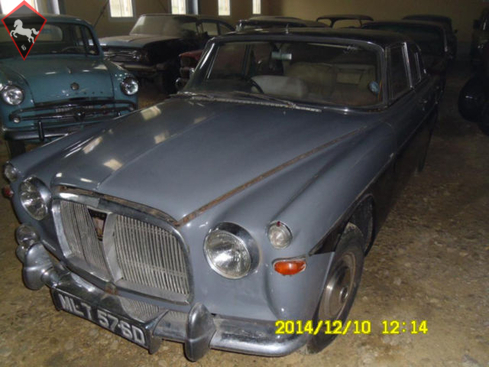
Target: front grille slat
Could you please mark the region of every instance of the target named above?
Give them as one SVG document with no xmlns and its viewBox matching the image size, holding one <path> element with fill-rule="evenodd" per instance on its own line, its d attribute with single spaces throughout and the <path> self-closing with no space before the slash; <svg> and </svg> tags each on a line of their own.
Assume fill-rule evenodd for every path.
<svg viewBox="0 0 489 367">
<path fill-rule="evenodd" d="M 124 279 L 132 283 L 168 290 L 172 292 L 185 295 L 189 293 L 189 288 L 184 286 L 176 287 L 175 284 L 188 277 L 186 266 L 179 265 L 175 259 L 179 256 L 184 256 L 181 246 L 173 235 L 159 227 L 130 218 L 117 215 L 116 221 L 114 237 L 118 264 L 122 271 Z M 154 233 L 157 237 L 157 241 L 153 242 L 149 233 Z M 155 250 L 160 252 L 162 256 L 151 256 Z M 131 242 L 129 244 L 126 238 L 129 238 Z M 163 260 L 163 266 L 161 266 L 161 260 Z"/>
<path fill-rule="evenodd" d="M 124 215 L 109 212 L 106 217 L 113 216 L 114 225 L 109 229 L 105 229 L 103 236 L 105 242 L 99 240 L 94 222 L 94 210 L 89 209 L 86 205 L 65 200 L 60 200 L 59 208 L 60 224 L 69 250 L 66 254 L 68 260 L 72 258 L 77 259 L 77 265 L 98 277 L 108 281 L 122 281 L 127 288 L 173 300 L 189 299 L 190 293 L 189 270 L 187 264 L 186 253 L 180 240 L 171 232 L 161 227 Z M 108 266 L 107 252 L 115 254 L 110 262 L 112 266 Z M 114 273 L 118 274 L 116 280 Z"/>
<path fill-rule="evenodd" d="M 72 256 L 80 260 L 85 261 L 92 267 L 98 270 L 102 273 L 105 279 L 107 276 L 107 266 L 103 252 L 102 246 L 97 237 L 94 225 L 92 221 L 87 207 L 81 204 L 65 202 L 61 202 L 61 212 L 66 214 L 62 216 L 64 232 L 71 250 Z"/>
</svg>

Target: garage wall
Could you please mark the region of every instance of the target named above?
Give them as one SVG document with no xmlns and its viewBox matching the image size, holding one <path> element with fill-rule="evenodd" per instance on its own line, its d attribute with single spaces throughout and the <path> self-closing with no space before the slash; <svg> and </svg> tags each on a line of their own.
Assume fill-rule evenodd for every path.
<svg viewBox="0 0 489 367">
<path fill-rule="evenodd" d="M 94 24 L 98 17 L 106 0 L 60 0 L 64 9 L 66 14 L 77 16 L 86 20 Z M 99 37 L 128 34 L 136 20 L 129 21 L 124 21 L 109 19 L 109 11 L 108 6 L 96 28 Z M 136 15 L 136 19 L 139 15 L 147 13 L 161 13 L 169 11 L 170 0 L 136 0 L 135 5 Z M 223 17 L 223 19 L 234 25 L 240 19 L 252 17 L 252 0 L 231 0 L 231 17 Z M 218 16 L 218 0 L 199 0 L 200 14 Z M 262 0 L 262 14 L 269 14 L 268 0 Z"/>
<path fill-rule="evenodd" d="M 231 0 L 231 15 L 228 17 L 221 17 L 225 20 L 234 26 L 240 19 L 245 19 L 252 16 L 252 0 Z M 200 12 L 201 14 L 217 16 L 218 14 L 218 0 L 199 0 Z M 268 4 L 269 0 L 262 0 L 262 14 L 267 15 L 269 12 L 269 8 Z"/>
<path fill-rule="evenodd" d="M 317 0 L 268 0 L 269 4 L 269 14 L 294 16 L 306 19 L 315 19 L 319 16 L 324 14 L 343 13 L 361 13 L 372 16 L 375 20 L 388 19 L 399 19 L 404 16 L 410 14 L 418 14 L 427 13 L 444 15 L 452 18 L 453 22 L 454 28 L 458 29 L 459 49 L 461 52 L 466 51 L 471 38 L 472 26 L 473 20 L 479 17 L 480 12 L 482 8 L 489 5 L 481 0 L 426 0 L 422 1 L 396 0 Z"/>
<path fill-rule="evenodd" d="M 162 13 L 168 11 L 167 2 L 166 0 L 136 0 L 135 5 L 136 16 L 134 20 L 128 21 L 123 21 L 116 19 L 109 18 L 109 7 L 107 7 L 96 28 L 99 37 L 128 34 L 132 28 L 138 16 L 147 13 Z M 64 5 L 65 13 L 69 15 L 74 15 L 86 20 L 94 25 L 105 3 L 105 0 L 64 0 Z"/>
</svg>

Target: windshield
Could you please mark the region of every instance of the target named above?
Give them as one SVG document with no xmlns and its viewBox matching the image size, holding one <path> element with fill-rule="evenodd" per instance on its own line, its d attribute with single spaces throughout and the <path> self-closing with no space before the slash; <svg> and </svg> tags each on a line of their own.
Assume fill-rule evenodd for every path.
<svg viewBox="0 0 489 367">
<path fill-rule="evenodd" d="M 166 16 L 141 16 L 136 23 L 130 33 L 131 35 L 138 34 L 147 34 L 163 36 L 183 38 L 188 37 L 195 37 L 198 33 L 197 23 L 191 19 Z"/>
<path fill-rule="evenodd" d="M 380 88 L 381 80 L 378 54 L 374 50 L 346 44 L 293 42 L 230 42 L 216 45 L 211 54 L 207 55 L 185 89 L 188 92 L 246 92 L 257 97 L 271 96 L 298 102 L 324 103 L 345 106 L 369 106 L 377 104 L 382 100 Z"/>
<path fill-rule="evenodd" d="M 366 25 L 365 28 L 378 30 L 391 31 L 404 34 L 408 36 L 418 44 L 422 51 L 423 55 L 438 56 L 443 56 L 445 51 L 444 39 L 442 31 L 438 29 L 419 26 L 398 25 L 392 24 L 377 24 L 373 26 Z"/>
<path fill-rule="evenodd" d="M 58 23 L 54 24 L 46 24 L 39 35 L 28 56 L 34 55 L 51 54 L 73 54 L 98 55 L 99 51 L 95 41 L 88 27 L 82 25 L 67 23 L 68 24 Z M 8 32 L 0 32 L 0 58 L 16 57 L 20 55 Z M 29 29 L 31 28 L 40 29 L 43 24 L 33 23 L 26 23 L 23 27 Z M 24 37 L 21 34 L 17 37 Z"/>
</svg>

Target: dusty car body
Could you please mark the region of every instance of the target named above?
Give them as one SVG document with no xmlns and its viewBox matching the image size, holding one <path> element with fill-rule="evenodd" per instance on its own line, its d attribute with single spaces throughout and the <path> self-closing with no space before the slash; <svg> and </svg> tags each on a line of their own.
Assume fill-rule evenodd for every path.
<svg viewBox="0 0 489 367">
<path fill-rule="evenodd" d="M 47 22 L 26 60 L 22 59 L 7 32 L 0 32 L 0 91 L 3 95 L 0 99 L 0 121 L 2 125 L 2 136 L 7 141 L 11 157 L 25 152 L 25 142 L 41 142 L 62 136 L 103 119 L 115 117 L 137 109 L 137 82 L 131 74 L 109 61 L 103 60 L 103 54 L 92 26 L 83 20 L 68 16 L 46 15 Z M 9 90 L 21 92 L 22 98 L 14 101 L 6 101 Z M 25 23 L 35 28 L 40 29 L 37 23 Z M 75 31 L 79 32 L 80 38 L 75 37 Z M 129 92 L 126 86 L 133 88 Z"/>
<path fill-rule="evenodd" d="M 276 16 L 256 16 L 248 19 L 243 19 L 238 22 L 236 28 L 237 31 L 243 31 L 245 30 L 260 29 L 294 27 L 295 28 L 302 27 L 323 28 L 327 26 L 323 23 L 292 17 Z"/>
<path fill-rule="evenodd" d="M 154 352 L 163 338 L 184 343 L 188 359 L 199 360 L 210 348 L 268 356 L 284 356 L 306 345 L 309 351 L 318 352 L 335 338 L 325 332 L 282 335 L 276 333 L 276 320 L 309 320 L 320 327 L 319 320 L 345 320 L 359 285 L 363 260 L 381 226 L 396 195 L 412 171 L 422 168 L 437 111 L 434 81 L 422 68 L 419 48 L 405 36 L 385 32 L 291 29 L 249 32 L 213 38 L 207 46 L 198 67 L 183 92 L 159 104 L 62 139 L 11 161 L 4 169 L 13 206 L 22 224 L 16 232 L 25 285 L 32 289 L 50 286 L 56 307 L 92 321 Z"/>
<path fill-rule="evenodd" d="M 439 79 L 439 87 L 442 93 L 445 86 L 447 69 L 450 58 L 450 53 L 448 45 L 447 34 L 445 28 L 441 25 L 437 23 L 423 21 L 405 20 L 395 21 L 376 21 L 365 24 L 362 29 L 379 30 L 402 33 L 408 36 L 415 41 L 417 45 L 421 48 L 424 66 L 430 74 Z"/>
<path fill-rule="evenodd" d="M 448 46 L 449 50 L 449 56 L 450 60 L 455 60 L 457 55 L 458 43 L 456 33 L 457 35 L 458 30 L 454 30 L 452 26 L 452 20 L 450 17 L 438 15 L 430 14 L 417 14 L 413 15 L 409 15 L 404 17 L 403 19 L 408 20 L 418 20 L 431 22 L 435 22 L 443 25 L 446 30 Z"/>
<path fill-rule="evenodd" d="M 174 83 L 179 74 L 179 55 L 184 52 L 202 49 L 211 37 L 234 31 L 234 27 L 216 17 L 201 15 L 186 15 L 158 14 L 145 14 L 140 16 L 129 35 L 108 37 L 102 38 L 100 42 L 107 58 L 135 74 L 138 78 L 153 81 L 162 91 L 169 92 L 174 91 Z"/>
<path fill-rule="evenodd" d="M 365 24 L 369 22 L 374 20 L 373 18 L 367 15 L 355 14 L 337 14 L 333 15 L 324 15 L 316 19 L 317 22 L 323 22 L 328 26 L 332 28 L 337 27 L 335 28 L 351 27 L 356 28 L 361 27 Z"/>
</svg>

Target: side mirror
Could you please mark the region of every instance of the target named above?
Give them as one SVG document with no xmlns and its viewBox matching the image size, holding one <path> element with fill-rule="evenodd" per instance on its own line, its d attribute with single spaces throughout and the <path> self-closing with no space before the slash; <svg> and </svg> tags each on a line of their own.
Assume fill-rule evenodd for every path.
<svg viewBox="0 0 489 367">
<path fill-rule="evenodd" d="M 186 85 L 188 81 L 188 79 L 181 78 L 177 78 L 176 83 L 175 81 L 175 86 L 178 91 L 181 91 Z"/>
<path fill-rule="evenodd" d="M 473 23 L 473 29 L 479 29 L 480 27 L 480 21 L 478 20 L 474 20 Z"/>
</svg>

